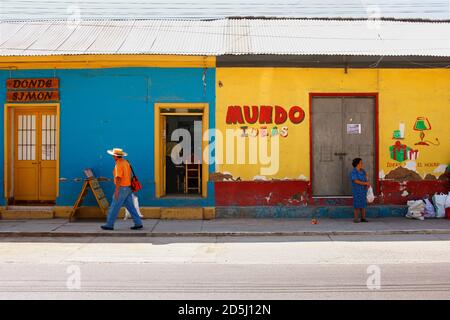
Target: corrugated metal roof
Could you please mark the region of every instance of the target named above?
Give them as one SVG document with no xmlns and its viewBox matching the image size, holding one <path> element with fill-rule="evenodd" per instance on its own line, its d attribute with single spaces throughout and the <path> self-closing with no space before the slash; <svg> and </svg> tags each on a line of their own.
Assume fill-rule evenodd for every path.
<svg viewBox="0 0 450 320">
<path fill-rule="evenodd" d="M 151 20 L 84 20 L 79 22 L 58 20 L 38 21 L 0 21 L 0 55 L 68 55 L 91 54 L 161 54 L 184 55 L 234 55 L 257 54 L 304 55 L 365 55 L 388 56 L 416 55 L 429 56 L 450 56 L 450 22 L 415 22 L 395 21 L 282 19 L 228 18 L 209 20 L 161 19 Z"/>
</svg>

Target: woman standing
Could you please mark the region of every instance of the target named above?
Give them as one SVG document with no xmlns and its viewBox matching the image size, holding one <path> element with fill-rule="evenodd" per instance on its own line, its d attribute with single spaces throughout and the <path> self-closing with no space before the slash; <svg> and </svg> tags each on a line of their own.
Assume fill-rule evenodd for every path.
<svg viewBox="0 0 450 320">
<path fill-rule="evenodd" d="M 352 162 L 353 169 L 351 173 L 351 179 L 353 199 L 354 213 L 354 222 L 357 223 L 360 221 L 363 222 L 368 222 L 366 219 L 367 194 L 367 190 L 370 186 L 368 175 L 362 167 L 363 163 L 361 158 L 355 158 Z M 361 220 L 359 220 L 359 216 L 358 211 L 361 211 Z"/>
</svg>

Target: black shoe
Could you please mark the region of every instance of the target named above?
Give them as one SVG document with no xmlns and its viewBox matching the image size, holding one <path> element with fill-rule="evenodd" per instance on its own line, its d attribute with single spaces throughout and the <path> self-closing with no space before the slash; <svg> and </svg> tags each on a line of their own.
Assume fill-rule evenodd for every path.
<svg viewBox="0 0 450 320">
<path fill-rule="evenodd" d="M 133 226 L 129 229 L 134 230 L 138 230 L 143 228 L 143 225 L 139 225 L 141 226 Z"/>
<path fill-rule="evenodd" d="M 369 221 L 365 219 L 361 219 L 361 222 L 367 222 Z"/>
<path fill-rule="evenodd" d="M 115 228 L 111 227 L 105 225 L 103 225 L 102 224 L 101 229 L 106 230 L 115 230 L 113 229 Z"/>
</svg>

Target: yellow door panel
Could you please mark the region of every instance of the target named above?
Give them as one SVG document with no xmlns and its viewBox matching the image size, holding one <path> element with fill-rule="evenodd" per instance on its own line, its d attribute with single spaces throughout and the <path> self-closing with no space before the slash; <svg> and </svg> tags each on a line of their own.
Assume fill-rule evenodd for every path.
<svg viewBox="0 0 450 320">
<path fill-rule="evenodd" d="M 56 199 L 56 158 L 57 160 L 56 147 L 56 113 L 44 112 L 39 115 L 40 121 L 40 141 L 39 148 L 40 146 L 39 159 L 40 170 L 39 189 L 39 200 L 52 200 Z"/>
<path fill-rule="evenodd" d="M 33 167 L 33 166 L 24 166 L 17 168 L 16 166 L 15 179 L 15 199 L 20 200 L 35 200 L 38 194 L 38 187 L 37 183 L 38 179 L 38 171 L 37 166 Z"/>
<path fill-rule="evenodd" d="M 55 166 L 47 167 L 45 167 L 41 166 L 40 173 L 40 184 L 39 189 L 40 193 L 39 196 L 39 200 L 55 200 L 56 196 L 56 170 Z"/>
<path fill-rule="evenodd" d="M 15 161 L 14 170 L 14 197 L 18 200 L 34 200 L 38 198 L 39 163 L 36 156 L 37 147 L 36 146 L 38 130 L 37 127 L 37 118 L 36 114 L 29 112 L 23 112 L 15 114 L 15 134 L 14 157 Z"/>
</svg>

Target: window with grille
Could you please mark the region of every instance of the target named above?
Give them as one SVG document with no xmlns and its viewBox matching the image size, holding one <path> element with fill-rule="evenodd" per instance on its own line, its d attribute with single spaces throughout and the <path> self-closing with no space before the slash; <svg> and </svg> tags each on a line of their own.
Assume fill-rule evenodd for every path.
<svg viewBox="0 0 450 320">
<path fill-rule="evenodd" d="M 35 160 L 36 156 L 36 115 L 18 115 L 18 145 L 17 143 L 18 151 L 18 160 Z"/>
<path fill-rule="evenodd" d="M 42 160 L 56 160 L 56 126 L 55 119 L 56 119 L 55 115 L 42 115 Z"/>
</svg>

